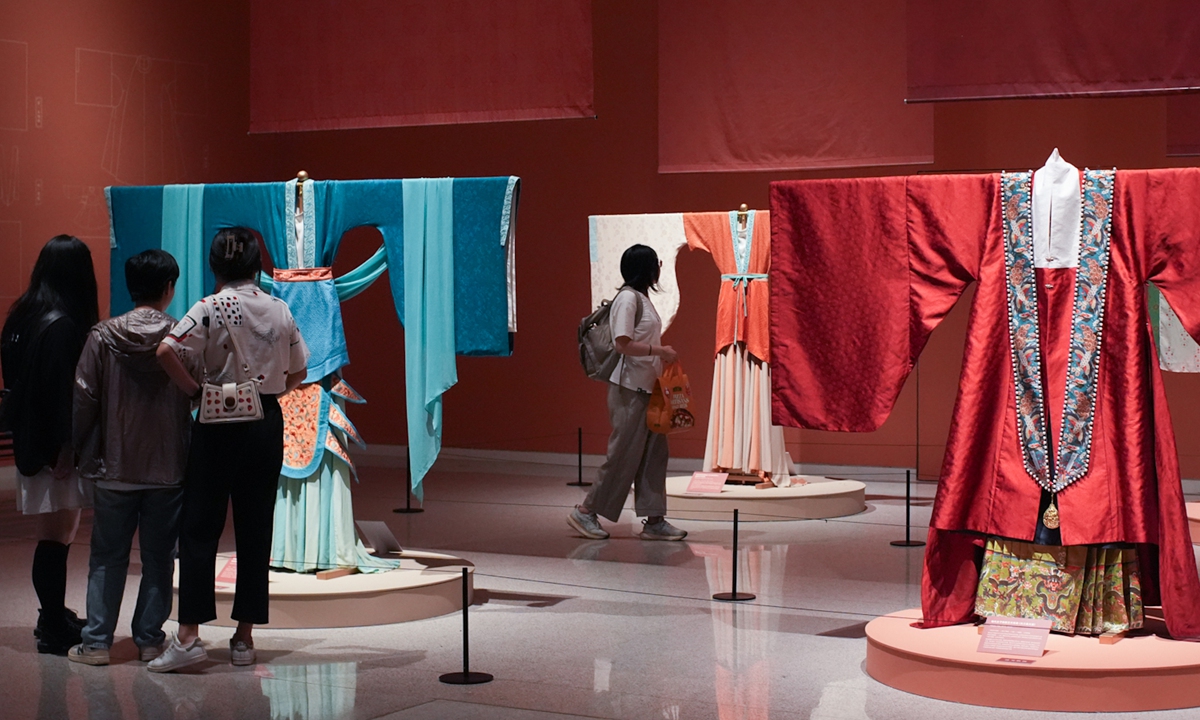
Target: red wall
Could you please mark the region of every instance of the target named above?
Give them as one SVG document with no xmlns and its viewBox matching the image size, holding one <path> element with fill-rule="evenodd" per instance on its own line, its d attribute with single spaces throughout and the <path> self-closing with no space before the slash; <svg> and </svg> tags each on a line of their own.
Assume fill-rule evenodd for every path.
<svg viewBox="0 0 1200 720">
<path fill-rule="evenodd" d="M 1179 163 L 1165 157 L 1164 99 L 1148 98 L 970 102 L 943 104 L 935 109 L 935 165 L 800 173 L 657 174 L 657 4 L 632 0 L 606 0 L 593 6 L 596 119 L 278 134 L 248 136 L 249 3 L 52 1 L 33 3 L 2 0 L 0 39 L 28 43 L 29 130 L 0 130 L 0 152 L 17 147 L 20 165 L 15 185 L 0 175 L 0 302 L 8 303 L 21 289 L 41 243 L 56 232 L 72 232 L 89 240 L 107 287 L 107 231 L 94 200 L 97 189 L 109 184 L 282 180 L 305 168 L 315 179 L 518 174 L 524 180 L 517 237 L 519 333 L 513 358 L 459 358 L 459 384 L 446 395 L 445 446 L 574 452 L 576 427 L 584 429 L 585 452 L 602 453 L 608 428 L 602 384 L 585 379 L 577 363 L 573 329 L 590 306 L 586 216 L 593 214 L 720 210 L 766 206 L 769 180 L 854 174 L 982 171 L 1037 168 L 1055 146 L 1076 166 L 1157 167 Z M 149 148 L 149 170 L 117 176 L 105 169 L 104 152 L 113 110 L 76 103 L 76 48 L 205 65 L 206 85 L 199 102 L 190 88 L 179 105 L 202 114 L 179 114 L 176 134 L 182 170 L 157 146 Z M 933 336 L 891 419 L 876 433 L 851 435 L 790 431 L 792 457 L 800 461 L 911 466 L 919 454 L 921 476 L 937 476 L 956 388 L 967 305 L 962 301 Z M 404 444 L 402 332 L 382 281 L 344 306 L 351 360 L 345 376 L 370 402 L 350 411 L 369 443 Z M 676 346 L 692 380 L 699 417 L 707 418 L 718 274 L 707 255 L 684 251 L 677 266 L 683 304 L 665 340 Z M 1167 380 L 1175 415 L 1185 476 L 1200 477 L 1200 456 L 1193 438 L 1200 421 L 1200 377 L 1169 375 Z M 344 272 L 372 252 L 381 240 L 375 231 L 357 230 L 348 238 L 334 271 Z M 671 438 L 673 455 L 697 457 L 703 453 L 704 429 Z M 43 129 L 33 128 L 33 97 L 43 97 Z M 132 136 L 153 139 L 163 135 L 152 127 Z M 12 85 L 0 66 L 0 90 Z"/>
<path fill-rule="evenodd" d="M 7 306 L 23 290 L 41 245 L 54 234 L 72 233 L 89 244 L 97 267 L 102 309 L 107 305 L 109 233 L 103 190 L 106 185 L 263 179 L 264 158 L 276 138 L 247 138 L 248 104 L 248 7 L 243 3 L 209 3 L 187 0 L 165 3 L 130 0 L 0 0 L 0 119 L 0 166 L 0 304 Z M 125 82 L 129 91 L 120 103 Z"/>
</svg>

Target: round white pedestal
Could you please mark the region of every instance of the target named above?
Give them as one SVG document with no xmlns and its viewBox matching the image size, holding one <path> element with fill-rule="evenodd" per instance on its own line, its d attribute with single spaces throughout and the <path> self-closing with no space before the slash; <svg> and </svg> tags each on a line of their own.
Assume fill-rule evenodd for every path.
<svg viewBox="0 0 1200 720">
<path fill-rule="evenodd" d="M 734 508 L 738 509 L 740 521 L 770 521 L 830 518 L 856 514 L 865 510 L 865 485 L 859 481 L 840 480 L 811 476 L 801 476 L 807 483 L 784 488 L 757 489 L 751 485 L 725 485 L 720 493 L 690 494 L 686 492 L 691 476 L 667 477 L 667 515 L 673 519 L 694 520 L 730 520 Z"/>
<path fill-rule="evenodd" d="M 468 597 L 472 597 L 474 566 L 467 561 L 448 555 L 428 552 L 405 550 L 400 556 L 401 565 L 397 569 L 379 573 L 356 573 L 328 579 L 318 579 L 316 574 L 270 571 L 270 628 L 303 628 L 364 626 L 390 624 L 423 619 L 462 611 L 462 567 L 468 570 Z M 221 553 L 217 559 L 216 603 L 218 619 L 210 624 L 221 626 L 236 625 L 230 617 L 234 598 L 234 584 L 221 574 L 234 553 Z M 175 576 L 176 609 L 178 605 L 178 567 Z"/>
</svg>

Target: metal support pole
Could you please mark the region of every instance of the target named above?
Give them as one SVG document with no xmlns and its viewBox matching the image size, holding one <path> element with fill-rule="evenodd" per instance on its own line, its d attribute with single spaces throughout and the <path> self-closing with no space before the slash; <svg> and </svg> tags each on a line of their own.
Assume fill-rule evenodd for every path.
<svg viewBox="0 0 1200 720">
<path fill-rule="evenodd" d="M 712 596 L 714 600 L 733 602 L 746 601 L 755 599 L 756 595 L 749 593 L 738 593 L 737 589 L 738 569 L 738 536 L 739 514 L 738 509 L 734 509 L 733 522 L 732 579 L 732 592 L 728 593 L 717 593 Z"/>
<path fill-rule="evenodd" d="M 462 570 L 462 591 L 463 603 L 462 607 L 463 633 L 463 668 L 462 672 L 447 673 L 440 676 L 439 680 L 444 683 L 460 685 L 488 683 L 494 680 L 493 675 L 487 673 L 471 672 L 469 666 L 469 634 L 468 611 L 469 604 L 468 577 L 468 570 L 465 566 Z"/>
<path fill-rule="evenodd" d="M 569 486 L 584 487 L 591 486 L 592 482 L 586 482 L 583 480 L 582 447 L 582 428 L 577 428 L 577 459 L 578 477 L 577 481 L 565 483 Z"/>
<path fill-rule="evenodd" d="M 904 540 L 897 540 L 890 543 L 891 545 L 899 547 L 920 547 L 926 544 L 924 541 L 915 541 L 911 539 L 911 480 L 912 470 L 906 470 L 906 531 Z"/>
</svg>

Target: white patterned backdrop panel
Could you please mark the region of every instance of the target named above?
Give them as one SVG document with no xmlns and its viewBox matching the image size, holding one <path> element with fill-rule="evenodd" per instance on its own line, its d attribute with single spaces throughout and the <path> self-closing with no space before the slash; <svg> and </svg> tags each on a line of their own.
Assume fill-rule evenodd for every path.
<svg viewBox="0 0 1200 720">
<path fill-rule="evenodd" d="M 640 243 L 653 248 L 662 262 L 662 270 L 659 282 L 659 292 L 650 292 L 650 297 L 661 318 L 664 332 L 668 329 L 676 314 L 679 304 L 679 291 L 676 279 L 675 264 L 679 248 L 687 244 L 681 213 L 589 216 L 592 302 L 593 308 L 599 306 L 602 300 L 611 299 L 623 282 L 620 270 L 620 260 L 623 253 L 630 246 Z"/>
<path fill-rule="evenodd" d="M 1176 314 L 1170 307 L 1165 298 L 1160 297 L 1159 312 L 1159 344 L 1158 348 L 1161 370 L 1182 373 L 1200 373 L 1200 347 L 1187 332 Z"/>
</svg>

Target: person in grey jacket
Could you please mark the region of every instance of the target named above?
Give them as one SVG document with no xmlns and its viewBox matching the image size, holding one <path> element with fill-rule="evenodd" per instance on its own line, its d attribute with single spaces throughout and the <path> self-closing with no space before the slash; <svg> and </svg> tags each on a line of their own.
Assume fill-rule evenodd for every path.
<svg viewBox="0 0 1200 720">
<path fill-rule="evenodd" d="M 159 345 L 177 321 L 164 312 L 173 298 L 179 268 L 173 257 L 163 250 L 148 250 L 130 258 L 125 265 L 126 283 L 136 309 L 93 326 L 76 369 L 73 411 L 73 439 L 81 475 L 95 483 L 94 512 L 87 597 L 87 623 L 82 632 L 82 643 L 70 649 L 68 659 L 90 665 L 107 665 L 124 589 L 134 531 L 139 532 L 142 577 L 132 623 L 133 637 L 143 663 L 155 659 L 166 641 L 162 626 L 172 610 L 172 579 L 182 497 L 182 484 L 190 437 L 190 400 L 169 378 L 154 356 Z"/>
</svg>

